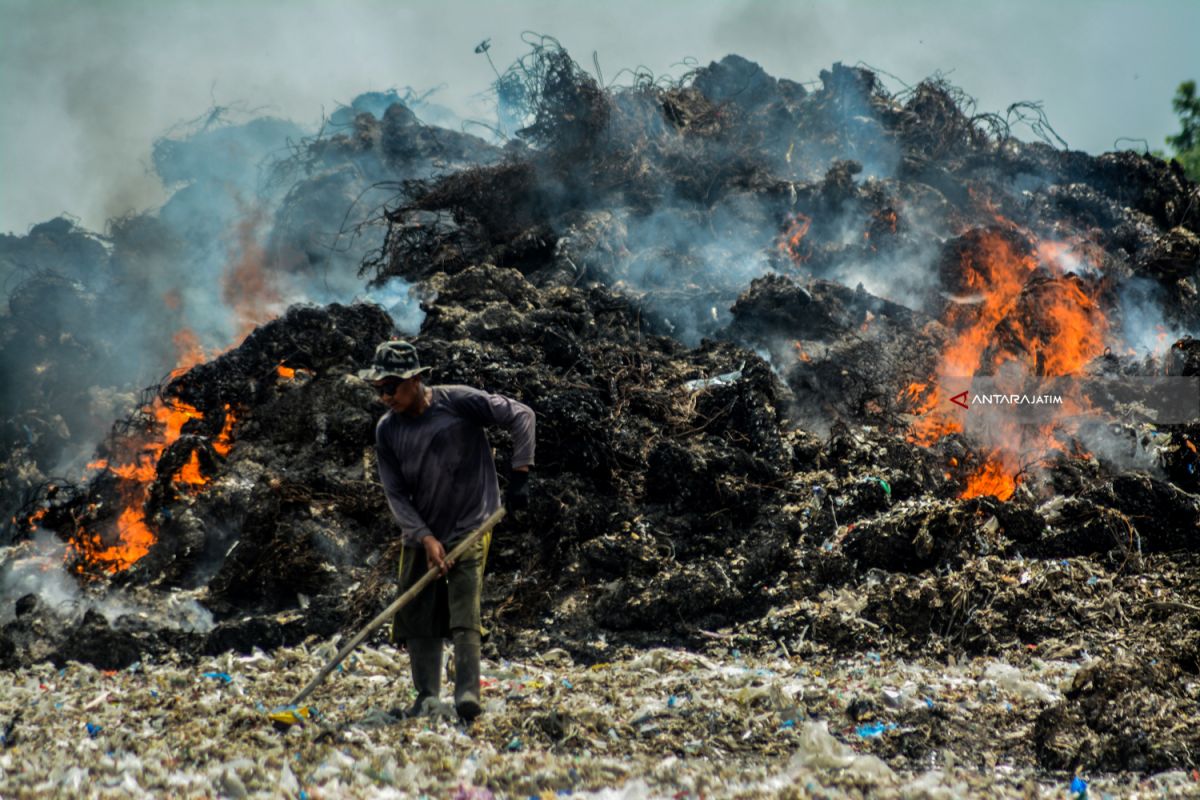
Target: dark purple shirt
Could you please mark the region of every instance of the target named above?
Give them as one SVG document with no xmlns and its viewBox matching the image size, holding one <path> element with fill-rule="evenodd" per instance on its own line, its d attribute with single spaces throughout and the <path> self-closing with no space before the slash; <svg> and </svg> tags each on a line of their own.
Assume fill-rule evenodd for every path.
<svg viewBox="0 0 1200 800">
<path fill-rule="evenodd" d="M 390 411 L 377 422 L 376 441 L 379 474 L 391 510 L 400 527 L 405 546 L 418 547 L 423 536 L 432 534 L 447 547 L 478 526 L 500 507 L 498 480 L 490 446 L 484 427 L 493 424 L 505 426 L 511 433 L 514 447 L 513 468 L 534 464 L 535 416 L 529 407 L 515 400 L 464 386 L 432 386 L 430 406 L 416 418 Z"/>
</svg>

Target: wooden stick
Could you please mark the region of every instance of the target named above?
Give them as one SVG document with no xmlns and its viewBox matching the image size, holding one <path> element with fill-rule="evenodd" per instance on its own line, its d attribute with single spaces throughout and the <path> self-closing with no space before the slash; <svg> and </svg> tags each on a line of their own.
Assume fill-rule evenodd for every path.
<svg viewBox="0 0 1200 800">
<path fill-rule="evenodd" d="M 302 690 L 289 701 L 288 706 L 297 705 L 313 691 L 328 675 L 339 664 L 371 633 L 380 627 L 438 577 L 438 567 L 434 566 L 430 568 L 424 576 L 363 628 L 340 650 Z M 448 554 L 447 560 L 454 561 L 486 533 L 495 527 L 506 514 L 506 510 L 502 507 L 492 514 L 475 530 L 464 539 Z"/>
</svg>

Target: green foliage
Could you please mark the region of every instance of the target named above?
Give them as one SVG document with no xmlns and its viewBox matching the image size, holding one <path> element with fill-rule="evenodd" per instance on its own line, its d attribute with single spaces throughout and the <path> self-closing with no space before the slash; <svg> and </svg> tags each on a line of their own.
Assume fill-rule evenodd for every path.
<svg viewBox="0 0 1200 800">
<path fill-rule="evenodd" d="M 1174 155 L 1191 179 L 1200 182 L 1200 99 L 1197 95 L 1197 86 L 1195 80 L 1189 80 L 1180 84 L 1172 101 L 1173 108 L 1180 118 L 1181 130 L 1178 134 L 1166 137 L 1166 141 L 1175 151 Z"/>
<path fill-rule="evenodd" d="M 1200 183 L 1200 148 L 1194 148 L 1190 150 L 1176 154 L 1175 159 L 1179 161 L 1190 180 Z"/>
</svg>

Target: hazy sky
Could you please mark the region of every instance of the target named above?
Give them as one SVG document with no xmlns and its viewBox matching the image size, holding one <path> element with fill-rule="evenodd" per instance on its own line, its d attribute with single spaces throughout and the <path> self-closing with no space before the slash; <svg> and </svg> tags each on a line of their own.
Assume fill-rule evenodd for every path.
<svg viewBox="0 0 1200 800">
<path fill-rule="evenodd" d="M 490 36 L 493 58 L 501 68 L 526 50 L 519 37 L 526 29 L 554 35 L 589 69 L 596 50 L 606 79 L 623 68 L 641 65 L 662 74 L 689 57 L 705 64 L 732 51 L 758 62 L 774 75 L 807 82 L 835 61 L 867 63 L 913 83 L 938 70 L 978 100 L 979 110 L 1000 110 L 1018 99 L 1043 101 L 1052 124 L 1073 148 L 1096 152 L 1111 149 L 1118 136 L 1145 139 L 1155 149 L 1178 128 L 1169 103 L 1178 83 L 1200 75 L 1200 0 L 1113 2 L 1074 0 L 1004 0 L 1000 2 L 814 2 L 810 0 L 729 2 L 466 2 L 251 0 L 0 0 L 0 232 L 25 232 L 29 225 L 68 211 L 96 230 L 111 216 L 160 204 L 165 196 L 148 169 L 151 143 L 174 124 L 199 116 L 214 104 L 240 104 L 309 125 L 366 89 L 445 87 L 434 97 L 464 116 L 482 114 L 479 98 L 493 73 L 473 47 Z"/>
</svg>

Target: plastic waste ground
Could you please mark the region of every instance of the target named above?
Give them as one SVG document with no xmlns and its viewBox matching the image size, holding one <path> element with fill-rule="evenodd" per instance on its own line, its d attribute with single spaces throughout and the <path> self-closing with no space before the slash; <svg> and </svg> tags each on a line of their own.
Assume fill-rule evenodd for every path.
<svg viewBox="0 0 1200 800">
<path fill-rule="evenodd" d="M 241 657 L 228 655 L 197 664 L 143 664 L 115 673 L 73 663 L 61 669 L 48 664 L 0 675 L 0 797 L 457 797 L 461 798 L 573 796 L 623 798 L 724 796 L 851 797 L 1022 797 L 1184 796 L 1200 790 L 1199 780 L 1184 772 L 1144 775 L 1052 774 L 1037 770 L 1027 746 L 1030 723 L 1043 708 L 1068 701 L 1062 693 L 1081 665 L 1050 660 L 1017 666 L 989 659 L 952 665 L 893 661 L 874 653 L 826 664 L 786 657 L 749 658 L 731 650 L 696 653 L 660 649 L 615 655 L 610 663 L 576 664 L 566 652 L 555 649 L 527 662 L 484 662 L 484 717 L 468 730 L 447 715 L 397 722 L 382 711 L 409 697 L 407 656 L 387 646 L 361 648 L 328 680 L 319 714 L 272 727 L 262 712 L 324 664 L 329 645 Z M 934 729 L 959 735 L 922 750 L 920 740 Z"/>
</svg>

